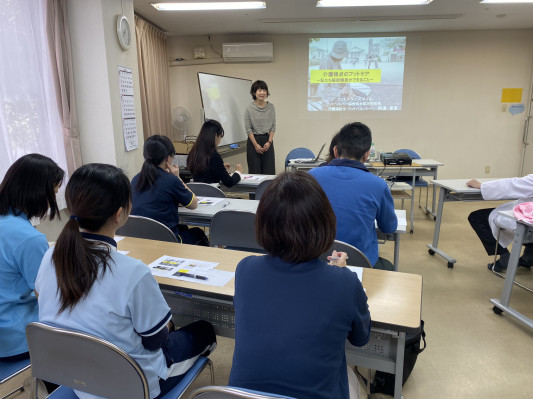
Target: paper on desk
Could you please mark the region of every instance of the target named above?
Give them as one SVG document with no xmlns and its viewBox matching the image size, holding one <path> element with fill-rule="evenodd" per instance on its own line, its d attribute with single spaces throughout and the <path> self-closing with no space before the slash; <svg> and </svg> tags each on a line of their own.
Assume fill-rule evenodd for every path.
<svg viewBox="0 0 533 399">
<path fill-rule="evenodd" d="M 205 206 L 213 206 L 221 202 L 221 201 L 228 200 L 225 198 L 205 197 L 198 197 L 198 205 Z"/>
<path fill-rule="evenodd" d="M 128 251 L 119 250 L 116 252 L 122 253 L 120 254 L 126 255 L 130 252 Z"/>
<path fill-rule="evenodd" d="M 360 282 L 362 282 L 363 274 L 363 269 L 362 267 L 354 266 L 346 266 L 348 269 L 357 274 L 357 276 Z"/>
<path fill-rule="evenodd" d="M 263 177 L 265 176 L 260 176 L 248 174 L 241 174 L 241 180 L 255 181 L 259 181 L 265 178 Z"/>
<path fill-rule="evenodd" d="M 118 242 L 124 239 L 126 237 L 122 236 L 114 236 L 115 243 L 116 242 Z"/>
<path fill-rule="evenodd" d="M 193 259 L 179 258 L 165 255 L 148 265 L 153 275 L 202 284 L 222 287 L 234 277 L 234 273 L 214 269 L 219 263 L 201 261 Z M 205 280 L 192 277 L 185 277 L 179 273 L 185 273 L 205 277 Z"/>
</svg>

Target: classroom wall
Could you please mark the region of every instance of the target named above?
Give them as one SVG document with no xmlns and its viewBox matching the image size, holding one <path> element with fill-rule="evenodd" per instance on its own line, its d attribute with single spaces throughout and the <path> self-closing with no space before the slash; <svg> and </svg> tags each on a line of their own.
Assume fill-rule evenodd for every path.
<svg viewBox="0 0 533 399">
<path fill-rule="evenodd" d="M 413 148 L 425 158 L 436 159 L 446 164 L 439 171 L 439 178 L 502 177 L 519 175 L 524 114 L 514 115 L 502 111 L 501 88 L 524 88 L 522 100 L 525 105 L 530 91 L 533 66 L 533 30 L 408 32 L 404 81 L 403 110 L 394 112 L 307 112 L 308 35 L 215 36 L 211 38 L 214 49 L 220 52 L 223 42 L 272 41 L 274 45 L 274 63 L 223 64 L 225 63 L 170 67 L 170 84 L 171 106 L 188 108 L 192 115 L 192 128 L 196 133 L 200 127 L 200 97 L 196 72 L 205 72 L 255 80 L 260 79 L 267 81 L 277 111 L 276 168 L 278 172 L 282 170 L 286 154 L 294 147 L 304 146 L 316 151 L 345 123 L 358 120 L 370 125 L 377 150 L 392 151 L 401 148 Z M 207 58 L 219 57 L 209 47 L 207 36 L 178 38 L 169 36 L 167 44 L 169 57 L 191 59 L 194 47 L 203 46 L 207 51 Z M 485 174 L 485 166 L 490 166 L 490 173 Z M 523 173 L 533 173 L 532 169 Z"/>
<path fill-rule="evenodd" d="M 80 131 L 80 140 L 83 163 L 99 162 L 112 164 L 122 168 L 131 179 L 140 170 L 143 160 L 142 151 L 143 137 L 138 68 L 135 38 L 133 0 L 70 0 L 68 4 L 68 14 L 70 26 L 74 80 Z M 123 137 L 118 75 L 117 66 L 123 66 L 133 69 L 137 133 L 139 141 L 139 149 L 126 152 Z M 123 51 L 118 42 L 116 28 L 117 16 L 122 14 L 122 9 L 130 22 L 133 37 L 132 44 L 127 51 Z"/>
</svg>

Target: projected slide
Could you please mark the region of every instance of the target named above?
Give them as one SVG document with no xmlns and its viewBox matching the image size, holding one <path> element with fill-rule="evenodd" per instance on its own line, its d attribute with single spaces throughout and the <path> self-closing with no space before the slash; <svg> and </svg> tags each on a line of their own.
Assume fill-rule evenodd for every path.
<svg viewBox="0 0 533 399">
<path fill-rule="evenodd" d="M 374 37 L 370 38 L 309 38 L 309 74 L 308 97 L 308 111 L 390 111 L 401 110 L 406 41 L 406 37 Z"/>
</svg>

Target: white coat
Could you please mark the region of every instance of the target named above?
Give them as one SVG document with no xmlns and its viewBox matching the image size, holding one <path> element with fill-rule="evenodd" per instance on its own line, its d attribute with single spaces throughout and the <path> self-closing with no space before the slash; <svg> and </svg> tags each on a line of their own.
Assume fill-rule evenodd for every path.
<svg viewBox="0 0 533 399">
<path fill-rule="evenodd" d="M 501 231 L 499 241 L 502 246 L 507 247 L 513 240 L 516 227 L 516 222 L 512 219 L 499 215 L 498 211 L 511 210 L 520 203 L 533 201 L 533 173 L 521 178 L 507 178 L 481 183 L 481 193 L 484 200 L 496 200 L 518 198 L 516 201 L 506 203 L 499 206 L 489 214 L 489 223 L 494 237 L 497 238 L 499 228 L 506 229 Z"/>
</svg>

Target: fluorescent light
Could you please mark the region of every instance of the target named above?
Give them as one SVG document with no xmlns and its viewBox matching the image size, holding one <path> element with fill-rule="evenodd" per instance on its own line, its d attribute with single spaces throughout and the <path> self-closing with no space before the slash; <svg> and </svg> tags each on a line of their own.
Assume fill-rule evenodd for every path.
<svg viewBox="0 0 533 399">
<path fill-rule="evenodd" d="M 163 3 L 150 3 L 153 7 L 160 11 L 187 11 L 220 10 L 256 9 L 266 8 L 266 3 L 263 1 L 234 1 L 230 2 L 185 2 Z"/>
<path fill-rule="evenodd" d="M 483 0 L 479 2 L 482 3 L 533 3 L 533 0 Z"/>
<path fill-rule="evenodd" d="M 317 3 L 317 7 L 346 7 L 369 6 L 393 6 L 410 5 L 414 5 L 429 4 L 434 0 L 319 0 Z"/>
</svg>

